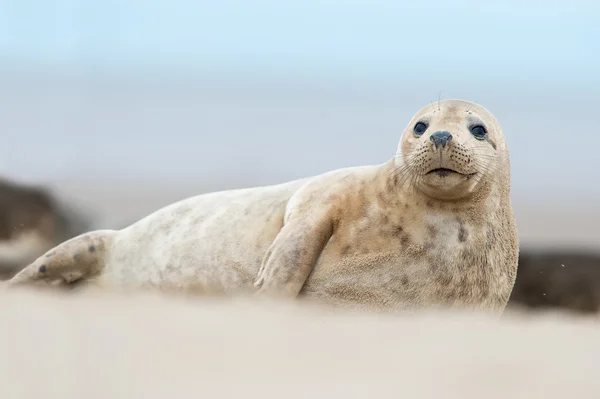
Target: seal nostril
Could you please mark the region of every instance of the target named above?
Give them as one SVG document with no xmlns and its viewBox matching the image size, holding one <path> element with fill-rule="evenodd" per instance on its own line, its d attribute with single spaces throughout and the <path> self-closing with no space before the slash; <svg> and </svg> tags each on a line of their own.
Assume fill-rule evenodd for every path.
<svg viewBox="0 0 600 399">
<path fill-rule="evenodd" d="M 452 140 L 452 136 L 449 132 L 445 131 L 439 131 L 434 133 L 430 136 L 430 140 L 434 143 L 436 150 L 441 144 L 442 148 L 445 148 L 448 143 Z"/>
</svg>

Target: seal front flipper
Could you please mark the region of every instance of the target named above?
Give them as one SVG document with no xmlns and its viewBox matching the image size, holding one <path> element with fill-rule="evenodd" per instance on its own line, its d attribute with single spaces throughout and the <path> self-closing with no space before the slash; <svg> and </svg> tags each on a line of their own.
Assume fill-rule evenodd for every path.
<svg viewBox="0 0 600 399">
<path fill-rule="evenodd" d="M 296 297 L 316 264 L 321 253 L 333 232 L 333 221 L 325 215 L 321 217 L 304 217 L 297 216 L 288 220 L 275 239 L 268 251 L 262 263 L 255 286 L 259 288 L 257 295 L 275 296 L 291 298 Z"/>
<path fill-rule="evenodd" d="M 105 265 L 105 256 L 112 243 L 115 232 L 114 230 L 98 230 L 83 234 L 66 241 L 47 252 L 22 270 L 6 283 L 8 287 L 42 281 L 52 284 L 59 283 L 70 283 L 100 274 Z"/>
</svg>

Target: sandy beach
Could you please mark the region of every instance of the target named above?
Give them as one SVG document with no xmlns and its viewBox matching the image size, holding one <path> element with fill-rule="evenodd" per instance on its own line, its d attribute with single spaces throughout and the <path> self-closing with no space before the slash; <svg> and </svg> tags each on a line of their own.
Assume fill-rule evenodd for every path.
<svg viewBox="0 0 600 399">
<path fill-rule="evenodd" d="M 234 300 L 221 301 L 139 294 L 131 296 L 90 293 L 76 297 L 21 291 L 0 294 L 0 317 L 4 326 L 0 332 L 0 397 L 13 399 L 56 398 L 119 398 L 212 397 L 276 398 L 331 397 L 362 398 L 373 395 L 379 398 L 403 397 L 464 399 L 477 398 L 596 398 L 600 393 L 600 383 L 595 376 L 600 347 L 597 337 L 600 327 L 597 319 L 583 319 L 557 314 L 526 316 L 509 313 L 499 320 L 478 314 L 437 313 L 407 316 L 337 313 L 307 305 L 253 303 Z"/>
</svg>

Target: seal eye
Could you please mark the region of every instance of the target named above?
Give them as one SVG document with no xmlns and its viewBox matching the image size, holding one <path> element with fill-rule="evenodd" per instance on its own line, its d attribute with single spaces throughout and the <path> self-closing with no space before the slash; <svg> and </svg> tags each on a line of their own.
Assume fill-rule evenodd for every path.
<svg viewBox="0 0 600 399">
<path fill-rule="evenodd" d="M 420 135 L 421 135 L 426 131 L 428 127 L 425 123 L 421 122 L 418 122 L 414 127 L 413 129 L 415 134 Z"/>
<path fill-rule="evenodd" d="M 487 132 L 484 126 L 480 125 L 475 125 L 469 128 L 473 136 L 476 138 L 481 140 L 482 139 L 487 135 Z"/>
</svg>

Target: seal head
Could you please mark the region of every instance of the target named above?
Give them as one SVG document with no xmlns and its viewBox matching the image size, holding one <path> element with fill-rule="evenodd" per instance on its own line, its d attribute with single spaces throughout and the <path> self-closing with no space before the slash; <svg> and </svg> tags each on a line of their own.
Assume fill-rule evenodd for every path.
<svg viewBox="0 0 600 399">
<path fill-rule="evenodd" d="M 470 197 L 480 189 L 486 181 L 498 179 L 497 173 L 509 169 L 502 166 L 507 160 L 503 135 L 499 124 L 492 114 L 482 107 L 474 103 L 461 100 L 447 100 L 442 102 L 428 105 L 415 114 L 404 131 L 395 161 L 395 166 L 405 181 L 410 180 L 412 186 L 426 195 L 441 200 L 454 200 Z"/>
</svg>

